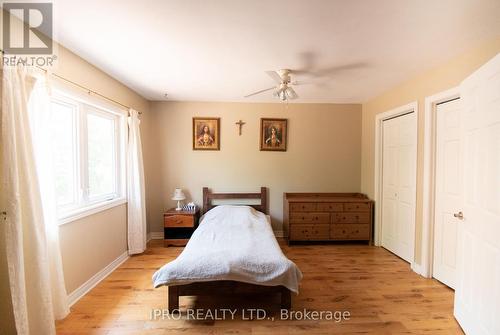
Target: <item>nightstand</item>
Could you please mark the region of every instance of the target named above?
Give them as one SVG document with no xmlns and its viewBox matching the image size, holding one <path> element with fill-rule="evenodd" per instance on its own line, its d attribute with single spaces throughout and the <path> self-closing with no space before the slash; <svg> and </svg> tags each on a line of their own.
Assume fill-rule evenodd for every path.
<svg viewBox="0 0 500 335">
<path fill-rule="evenodd" d="M 170 245 L 175 246 L 185 246 L 194 231 L 198 227 L 199 210 L 193 211 L 178 211 L 173 208 L 164 213 L 164 246 L 166 247 Z"/>
</svg>

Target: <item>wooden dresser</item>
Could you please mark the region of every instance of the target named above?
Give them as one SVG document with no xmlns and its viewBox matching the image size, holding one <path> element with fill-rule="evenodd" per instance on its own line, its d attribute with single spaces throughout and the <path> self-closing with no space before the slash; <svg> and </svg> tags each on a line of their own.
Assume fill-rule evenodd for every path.
<svg viewBox="0 0 500 335">
<path fill-rule="evenodd" d="M 288 243 L 296 241 L 366 241 L 370 242 L 372 238 L 373 214 L 373 201 L 369 199 L 366 195 L 358 193 L 284 193 L 284 208 L 283 212 L 284 218 L 284 231 L 285 235 L 288 239 Z"/>
</svg>

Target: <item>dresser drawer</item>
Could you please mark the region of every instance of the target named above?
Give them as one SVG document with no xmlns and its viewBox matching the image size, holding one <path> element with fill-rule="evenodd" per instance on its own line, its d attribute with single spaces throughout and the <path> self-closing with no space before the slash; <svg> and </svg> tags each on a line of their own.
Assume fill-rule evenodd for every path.
<svg viewBox="0 0 500 335">
<path fill-rule="evenodd" d="M 194 220 L 193 216 L 181 215 L 171 215 L 167 216 L 164 216 L 164 226 L 167 227 L 194 227 Z"/>
<path fill-rule="evenodd" d="M 336 212 L 341 212 L 343 211 L 343 207 L 342 203 L 318 203 L 317 206 L 317 211 Z"/>
<path fill-rule="evenodd" d="M 315 211 L 316 209 L 317 204 L 315 203 L 291 203 L 290 206 L 290 211 L 293 212 L 306 212 Z"/>
<path fill-rule="evenodd" d="M 290 222 L 295 223 L 323 223 L 328 224 L 330 221 L 330 214 L 328 213 L 310 213 L 300 212 L 296 212 L 294 213 L 290 213 Z"/>
<path fill-rule="evenodd" d="M 326 224 L 311 225 L 301 224 L 291 225 L 290 234 L 290 240 L 300 241 L 301 240 L 328 240 L 330 236 L 330 225 Z"/>
<path fill-rule="evenodd" d="M 330 239 L 341 240 L 370 240 L 370 226 L 367 224 L 339 224 L 337 225 L 331 225 L 330 234 Z"/>
<path fill-rule="evenodd" d="M 358 203 L 352 202 L 354 203 L 344 203 L 344 211 L 355 212 L 369 212 L 370 210 L 370 204 L 368 203 Z"/>
<path fill-rule="evenodd" d="M 370 214 L 366 212 L 362 213 L 357 213 L 346 212 L 342 213 L 338 213 L 332 214 L 332 222 L 335 223 L 347 223 L 351 224 L 360 223 L 369 223 L 370 221 Z"/>
</svg>

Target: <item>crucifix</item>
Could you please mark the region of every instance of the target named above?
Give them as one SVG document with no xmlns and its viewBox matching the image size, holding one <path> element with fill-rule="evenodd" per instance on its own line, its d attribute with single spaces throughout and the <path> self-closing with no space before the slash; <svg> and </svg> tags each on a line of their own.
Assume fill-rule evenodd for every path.
<svg viewBox="0 0 500 335">
<path fill-rule="evenodd" d="M 241 120 L 239 120 L 239 121 L 235 123 L 235 124 L 239 126 L 239 136 L 241 136 L 242 132 L 242 126 L 246 123 Z"/>
</svg>

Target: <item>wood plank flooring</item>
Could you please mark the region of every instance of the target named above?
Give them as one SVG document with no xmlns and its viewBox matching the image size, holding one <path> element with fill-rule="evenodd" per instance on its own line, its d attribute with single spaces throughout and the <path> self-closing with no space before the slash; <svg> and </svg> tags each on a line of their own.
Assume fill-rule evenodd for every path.
<svg viewBox="0 0 500 335">
<path fill-rule="evenodd" d="M 408 264 L 382 248 L 363 245 L 298 245 L 289 247 L 280 241 L 285 254 L 299 266 L 304 275 L 299 295 L 292 295 L 292 311 L 348 311 L 351 319 L 338 322 L 331 320 L 281 320 L 277 297 L 219 297 L 207 298 L 183 297 L 180 302 L 181 309 L 196 308 L 205 311 L 211 309 L 235 308 L 239 310 L 247 308 L 260 308 L 265 310 L 266 320 L 247 320 L 249 316 L 238 313 L 234 319 L 218 320 L 192 320 L 184 313 L 179 320 L 151 318 L 152 309 L 165 309 L 167 300 L 166 288 L 152 289 L 151 276 L 159 267 L 172 260 L 181 252 L 182 248 L 163 248 L 163 241 L 152 241 L 145 255 L 133 256 L 71 308 L 71 313 L 66 319 L 57 322 L 57 334 L 274 334 L 442 334 L 463 334 L 453 315 L 453 291 L 435 280 L 423 278 L 411 271 Z"/>
</svg>

